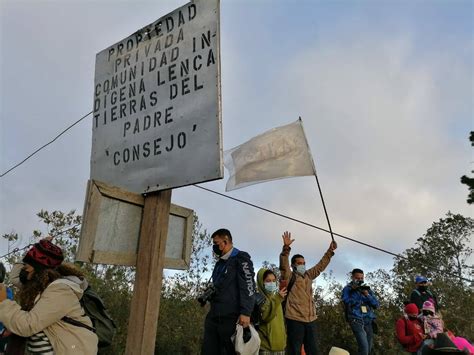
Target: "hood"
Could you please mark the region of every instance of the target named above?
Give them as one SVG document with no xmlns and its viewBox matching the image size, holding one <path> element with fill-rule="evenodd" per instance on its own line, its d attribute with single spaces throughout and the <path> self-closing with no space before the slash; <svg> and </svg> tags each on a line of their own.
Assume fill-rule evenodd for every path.
<svg viewBox="0 0 474 355">
<path fill-rule="evenodd" d="M 263 279 L 263 277 L 264 273 L 269 269 L 263 268 L 262 268 L 258 271 L 257 276 L 257 286 L 258 292 L 267 296 L 269 295 L 267 291 L 265 291 Z"/>
<path fill-rule="evenodd" d="M 78 298 L 80 300 L 82 297 L 84 292 L 87 288 L 88 287 L 88 283 L 86 279 L 82 279 L 76 276 L 66 276 L 64 277 L 56 280 L 52 283 L 61 283 L 66 284 L 71 288 Z"/>
</svg>

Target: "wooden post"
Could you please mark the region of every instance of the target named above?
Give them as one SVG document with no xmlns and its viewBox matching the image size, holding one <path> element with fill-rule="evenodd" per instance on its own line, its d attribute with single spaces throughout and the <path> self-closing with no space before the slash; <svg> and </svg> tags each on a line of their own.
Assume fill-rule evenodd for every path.
<svg viewBox="0 0 474 355">
<path fill-rule="evenodd" d="M 145 355 L 154 354 L 162 283 L 163 270 L 171 200 L 171 189 L 146 195 L 145 199 L 139 243 L 134 289 L 130 310 L 126 350 L 126 355 Z"/>
</svg>

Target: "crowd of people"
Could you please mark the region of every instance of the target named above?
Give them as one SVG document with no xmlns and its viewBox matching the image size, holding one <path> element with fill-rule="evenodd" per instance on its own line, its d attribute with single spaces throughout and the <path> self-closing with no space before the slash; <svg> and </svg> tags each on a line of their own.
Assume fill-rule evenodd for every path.
<svg viewBox="0 0 474 355">
<path fill-rule="evenodd" d="M 316 310 L 313 291 L 313 281 L 327 268 L 338 246 L 333 240 L 318 263 L 307 269 L 305 257 L 299 253 L 290 256 L 293 240 L 290 232 L 284 232 L 282 236 L 283 247 L 279 257 L 279 271 L 262 268 L 255 274 L 253 264 L 249 254 L 234 247 L 232 235 L 228 229 L 219 229 L 212 234 L 213 252 L 218 259 L 214 267 L 207 289 L 198 299 L 202 305 L 209 303 L 210 307 L 205 320 L 201 355 L 226 355 L 237 354 L 236 345 L 247 347 L 238 354 L 285 355 L 322 354 L 319 347 Z M 3 284 L 6 270 L 0 262 L 0 354 L 88 355 L 97 353 L 99 339 L 94 331 L 91 319 L 86 315 L 80 301 L 88 286 L 83 274 L 75 266 L 65 263 L 61 248 L 53 244 L 50 237 L 41 240 L 30 248 L 20 264 L 15 264 L 10 274 L 10 280 L 19 290 L 14 300 L 12 289 Z M 404 308 L 403 316 L 396 321 L 396 338 L 407 353 L 420 355 L 445 354 L 474 354 L 474 347 L 465 339 L 448 332 L 440 315 L 438 300 L 425 277 L 416 276 L 416 286 Z M 364 283 L 364 271 L 356 267 L 351 273 L 351 281 L 343 288 L 341 300 L 344 306 L 345 317 L 358 345 L 358 354 L 367 355 L 372 353 L 374 336 L 377 332 L 376 311 L 380 305 L 373 291 Z M 330 355 L 350 354 L 346 350 L 334 347 L 330 351 Z"/>
<path fill-rule="evenodd" d="M 416 287 L 412 292 L 410 296 L 410 301 L 405 305 L 403 316 L 396 321 L 396 332 L 397 338 L 402 345 L 406 352 L 419 355 L 430 354 L 437 354 L 432 350 L 435 346 L 446 349 L 443 354 L 450 349 L 455 352 L 463 350 L 468 354 L 474 354 L 474 348 L 467 339 L 455 336 L 452 332 L 447 330 L 439 311 L 439 307 L 436 294 L 429 289 L 429 282 L 427 278 L 423 276 L 417 276 L 415 280 Z"/>
<path fill-rule="evenodd" d="M 303 255 L 295 254 L 290 257 L 291 246 L 294 241 L 288 231 L 282 234 L 283 246 L 279 258 L 279 277 L 270 269 L 262 268 L 257 272 L 256 287 L 250 287 L 254 281 L 253 267 L 249 254 L 234 247 L 231 232 L 226 229 L 220 229 L 212 234 L 214 254 L 219 257 L 212 275 L 211 287 L 207 289 L 206 301 L 210 301 L 210 309 L 205 321 L 204 338 L 201 355 L 236 354 L 232 338 L 237 324 L 246 328 L 258 325 L 259 342 L 253 342 L 245 354 L 278 355 L 323 354 L 319 348 L 316 310 L 313 294 L 313 281 L 328 267 L 337 247 L 336 241 L 332 241 L 319 262 L 310 268 L 306 268 L 306 262 Z M 428 280 L 422 276 L 416 276 L 416 287 L 405 307 L 403 316 L 396 323 L 396 336 L 402 348 L 409 353 L 422 355 L 445 354 L 474 354 L 474 348 L 466 339 L 458 337 L 447 331 L 438 311 L 439 306 L 436 295 L 430 290 Z M 377 333 L 376 312 L 380 305 L 373 291 L 364 283 L 364 271 L 356 267 L 351 273 L 351 281 L 343 288 L 341 301 L 344 305 L 345 317 L 358 345 L 358 354 L 363 355 L 373 354 L 373 337 Z M 330 355 L 350 354 L 346 350 L 334 347 L 330 351 Z M 255 316 L 255 307 L 260 314 Z M 258 319 L 251 319 L 252 314 Z"/>
</svg>

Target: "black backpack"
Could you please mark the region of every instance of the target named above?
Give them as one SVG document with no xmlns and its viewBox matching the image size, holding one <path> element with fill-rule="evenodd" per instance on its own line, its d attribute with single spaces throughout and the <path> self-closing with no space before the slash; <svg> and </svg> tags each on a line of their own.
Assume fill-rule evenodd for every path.
<svg viewBox="0 0 474 355">
<path fill-rule="evenodd" d="M 116 327 L 115 323 L 108 313 L 104 303 L 100 296 L 88 286 L 84 292 L 82 297 L 80 303 L 86 314 L 91 320 L 93 324 L 93 328 L 83 323 L 68 317 L 63 317 L 62 320 L 70 324 L 88 329 L 97 334 L 99 341 L 98 346 L 99 348 L 106 347 L 112 344 L 113 338 L 116 332 Z"/>
</svg>

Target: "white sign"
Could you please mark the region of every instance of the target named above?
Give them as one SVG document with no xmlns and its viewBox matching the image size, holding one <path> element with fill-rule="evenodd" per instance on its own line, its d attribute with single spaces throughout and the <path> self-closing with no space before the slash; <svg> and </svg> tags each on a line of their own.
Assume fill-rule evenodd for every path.
<svg viewBox="0 0 474 355">
<path fill-rule="evenodd" d="M 76 256 L 76 260 L 87 262 L 109 264 L 135 266 L 137 257 L 139 240 L 144 204 L 144 197 L 140 194 L 136 194 L 95 181 L 89 181 L 85 201 L 81 233 L 78 250 Z M 192 245 L 192 238 L 194 218 L 194 210 L 171 204 L 166 245 L 164 267 L 170 269 L 185 269 L 189 268 Z"/>
<path fill-rule="evenodd" d="M 97 54 L 96 62 L 94 97 L 93 134 L 91 161 L 91 178 L 137 193 L 155 191 L 223 178 L 221 124 L 219 0 L 196 0 L 181 7 Z"/>
</svg>

